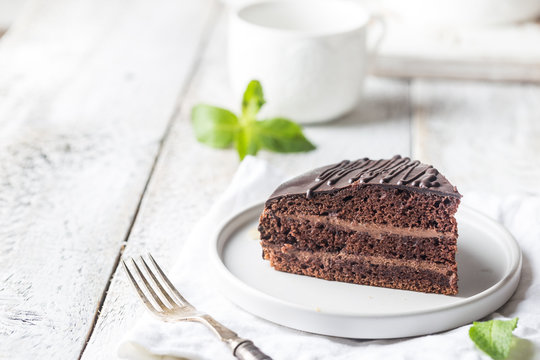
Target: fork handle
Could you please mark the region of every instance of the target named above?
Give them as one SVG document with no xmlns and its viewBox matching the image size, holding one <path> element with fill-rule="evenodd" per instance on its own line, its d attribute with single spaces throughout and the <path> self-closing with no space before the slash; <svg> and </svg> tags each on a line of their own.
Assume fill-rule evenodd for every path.
<svg viewBox="0 0 540 360">
<path fill-rule="evenodd" d="M 235 357 L 241 360 L 272 360 L 272 358 L 263 353 L 259 348 L 255 346 L 251 340 L 245 339 L 240 337 L 234 332 L 214 319 L 214 318 L 207 314 L 203 314 L 192 319 L 201 322 L 213 330 L 216 335 L 229 346 Z"/>
<path fill-rule="evenodd" d="M 241 360 L 273 360 L 265 354 L 256 346 L 255 346 L 253 342 L 249 340 L 246 340 L 242 342 L 234 349 L 233 354 L 235 357 Z"/>
</svg>

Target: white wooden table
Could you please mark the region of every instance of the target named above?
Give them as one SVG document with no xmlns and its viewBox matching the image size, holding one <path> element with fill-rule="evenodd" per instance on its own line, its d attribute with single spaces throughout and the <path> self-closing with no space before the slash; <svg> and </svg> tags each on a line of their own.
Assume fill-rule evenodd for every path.
<svg viewBox="0 0 540 360">
<path fill-rule="evenodd" d="M 227 185 L 239 164 L 234 151 L 218 151 L 198 145 L 190 128 L 189 115 L 192 104 L 203 101 L 235 108 L 228 87 L 225 59 L 226 15 L 223 5 L 215 1 L 137 0 L 33 1 L 0 41 L 0 359 L 114 359 L 118 340 L 143 311 L 118 265 L 120 257 L 150 251 L 167 267 L 173 263 L 194 223 L 204 214 Z M 537 192 L 540 173 L 540 86 L 530 84 L 381 79 L 369 78 L 366 99 L 354 113 L 334 123 L 308 127 L 306 133 L 319 148 L 313 152 L 299 155 L 259 154 L 291 176 L 308 168 L 346 158 L 409 155 L 434 164 L 465 192 L 477 189 L 500 194 L 519 191 Z"/>
</svg>

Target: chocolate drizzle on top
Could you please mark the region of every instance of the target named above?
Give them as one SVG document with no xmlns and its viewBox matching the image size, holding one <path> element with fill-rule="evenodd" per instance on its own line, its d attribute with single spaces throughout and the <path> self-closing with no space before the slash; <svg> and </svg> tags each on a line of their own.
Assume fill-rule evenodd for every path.
<svg viewBox="0 0 540 360">
<path fill-rule="evenodd" d="M 318 169 L 282 184 L 270 198 L 274 198 L 285 195 L 304 192 L 309 200 L 317 192 L 326 192 L 356 184 L 361 185 L 379 184 L 384 186 L 401 187 L 420 192 L 433 192 L 456 197 L 461 197 L 456 188 L 433 167 L 407 157 L 396 155 L 390 159 L 372 160 L 364 158 L 353 161 L 345 160 L 333 165 Z"/>
</svg>

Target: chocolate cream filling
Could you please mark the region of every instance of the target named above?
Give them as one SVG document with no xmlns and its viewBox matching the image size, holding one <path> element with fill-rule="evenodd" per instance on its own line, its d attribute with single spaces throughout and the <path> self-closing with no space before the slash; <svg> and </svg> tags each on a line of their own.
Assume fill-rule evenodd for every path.
<svg viewBox="0 0 540 360">
<path fill-rule="evenodd" d="M 324 262 L 329 263 L 338 258 L 352 263 L 357 262 L 379 265 L 383 265 L 389 267 L 406 267 L 435 272 L 442 274 L 446 274 L 449 270 L 455 272 L 455 268 L 451 266 L 424 261 L 400 259 L 391 259 L 380 256 L 355 255 L 343 252 L 337 253 L 331 253 L 323 251 L 317 251 L 299 250 L 290 244 L 278 244 L 276 245 L 263 245 L 263 248 L 271 249 L 276 252 L 280 252 L 293 255 L 302 263 L 308 263 L 314 256 L 320 259 Z"/>
</svg>

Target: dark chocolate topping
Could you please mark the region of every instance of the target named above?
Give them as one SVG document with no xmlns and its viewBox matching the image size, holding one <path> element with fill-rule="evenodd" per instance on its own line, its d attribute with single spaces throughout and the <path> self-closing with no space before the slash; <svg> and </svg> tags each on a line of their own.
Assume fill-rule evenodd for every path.
<svg viewBox="0 0 540 360">
<path fill-rule="evenodd" d="M 456 197 L 462 197 L 452 184 L 433 167 L 407 157 L 396 155 L 390 159 L 372 160 L 365 158 L 353 161 L 345 160 L 339 163 L 316 169 L 292 179 L 279 186 L 268 200 L 284 196 L 305 193 L 308 199 L 318 192 L 330 192 L 350 186 L 376 185 L 406 189 L 411 191 L 433 193 Z"/>
</svg>

